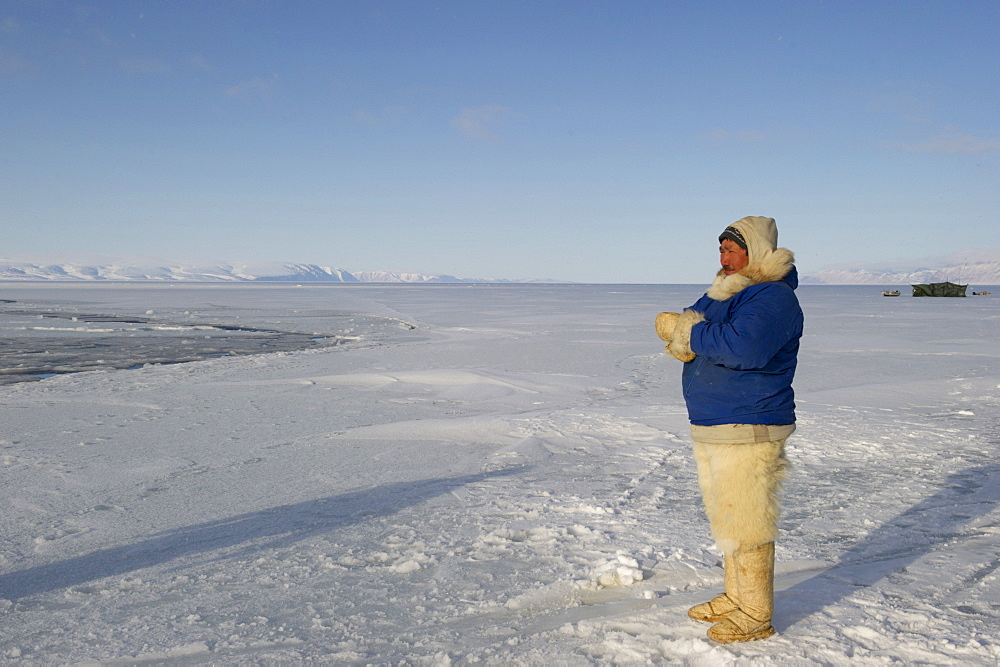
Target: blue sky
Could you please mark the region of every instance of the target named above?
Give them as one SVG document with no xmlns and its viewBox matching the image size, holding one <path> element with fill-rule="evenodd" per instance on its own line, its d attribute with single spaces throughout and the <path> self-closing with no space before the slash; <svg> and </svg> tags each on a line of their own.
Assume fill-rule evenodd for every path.
<svg viewBox="0 0 1000 667">
<path fill-rule="evenodd" d="M 782 245 L 794 250 L 803 274 L 834 264 L 929 257 L 968 248 L 995 248 L 1000 215 L 1000 4 L 994 0 L 865 2 L 473 1 L 154 1 L 73 2 L 0 0 L 0 253 L 94 253 L 175 258 L 317 263 L 352 270 L 399 270 L 473 277 L 544 278 L 600 282 L 704 282 L 717 270 L 717 234 L 745 214 L 776 217 Z"/>
</svg>

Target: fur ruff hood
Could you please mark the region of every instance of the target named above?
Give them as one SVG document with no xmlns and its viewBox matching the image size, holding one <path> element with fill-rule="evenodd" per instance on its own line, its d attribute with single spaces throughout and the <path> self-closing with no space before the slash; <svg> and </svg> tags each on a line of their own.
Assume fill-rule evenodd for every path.
<svg viewBox="0 0 1000 667">
<path fill-rule="evenodd" d="M 761 261 L 752 263 L 737 273 L 727 276 L 721 268 L 707 293 L 710 298 L 717 301 L 726 301 L 744 289 L 753 285 L 781 280 L 791 272 L 794 267 L 794 254 L 786 248 L 779 248 L 768 252 Z"/>
</svg>

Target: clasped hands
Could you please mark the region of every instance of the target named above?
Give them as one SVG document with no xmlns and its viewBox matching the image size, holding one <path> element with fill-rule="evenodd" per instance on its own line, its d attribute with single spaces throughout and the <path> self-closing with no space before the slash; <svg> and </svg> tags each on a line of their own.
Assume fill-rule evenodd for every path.
<svg viewBox="0 0 1000 667">
<path fill-rule="evenodd" d="M 655 319 L 655 327 L 657 335 L 663 340 L 667 342 L 666 351 L 681 361 L 686 362 L 693 360 L 696 356 L 690 347 L 690 330 L 694 323 L 704 318 L 690 310 L 682 314 L 671 312 L 660 312 Z"/>
</svg>

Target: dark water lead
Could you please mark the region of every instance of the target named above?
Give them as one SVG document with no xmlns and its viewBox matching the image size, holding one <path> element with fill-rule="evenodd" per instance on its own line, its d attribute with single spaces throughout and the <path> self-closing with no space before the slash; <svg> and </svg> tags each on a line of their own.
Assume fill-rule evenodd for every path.
<svg viewBox="0 0 1000 667">
<path fill-rule="evenodd" d="M 353 339 L 340 336 L 327 336 L 221 324 L 199 324 L 170 322 L 139 317 L 8 311 L 5 316 L 68 320 L 83 326 L 44 332 L 7 329 L 0 338 L 0 385 L 39 380 L 57 375 L 103 369 L 135 369 L 150 364 L 173 364 L 204 360 L 217 357 L 291 351 L 341 344 Z M 85 325 L 108 324 L 136 325 L 119 329 L 89 328 Z"/>
</svg>

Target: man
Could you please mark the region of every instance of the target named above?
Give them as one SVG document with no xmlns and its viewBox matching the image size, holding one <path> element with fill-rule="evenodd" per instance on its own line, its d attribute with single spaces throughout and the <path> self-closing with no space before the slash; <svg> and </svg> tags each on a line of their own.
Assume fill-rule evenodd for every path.
<svg viewBox="0 0 1000 667">
<path fill-rule="evenodd" d="M 792 384 L 804 319 L 794 291 L 798 281 L 792 252 L 777 246 L 777 229 L 773 218 L 746 217 L 727 227 L 719 238 L 721 268 L 707 293 L 683 313 L 660 313 L 655 322 L 658 335 L 669 343 L 666 350 L 684 363 L 682 385 L 691 425 L 699 483 L 714 540 L 724 556 L 724 592 L 710 601 L 695 606 L 687 613 L 696 620 L 714 622 L 708 637 L 723 643 L 760 639 L 773 635 L 773 573 L 780 490 L 788 465 L 784 452 L 785 441 L 796 428 Z"/>
</svg>

